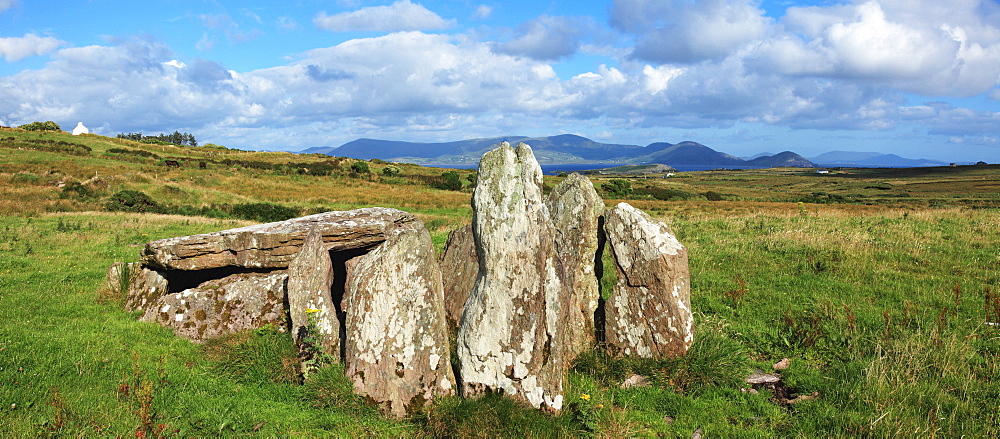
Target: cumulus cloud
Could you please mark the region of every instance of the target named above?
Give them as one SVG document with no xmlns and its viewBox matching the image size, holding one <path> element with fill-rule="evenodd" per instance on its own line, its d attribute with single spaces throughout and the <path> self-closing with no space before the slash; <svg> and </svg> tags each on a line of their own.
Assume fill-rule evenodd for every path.
<svg viewBox="0 0 1000 439">
<path fill-rule="evenodd" d="M 65 42 L 53 37 L 43 37 L 30 33 L 20 37 L 12 37 L 0 38 L 0 55 L 9 62 L 14 62 L 31 56 L 42 55 L 52 52 Z"/>
<path fill-rule="evenodd" d="M 611 9 L 610 24 L 618 30 L 636 35 L 637 42 L 632 55 L 638 59 L 663 63 L 689 63 L 724 57 L 749 43 L 761 38 L 767 31 L 770 21 L 752 0 L 711 0 L 696 2 L 681 0 L 616 0 Z"/>
<path fill-rule="evenodd" d="M 455 20 L 445 20 L 421 5 L 412 3 L 408 0 L 400 0 L 388 6 L 378 6 L 365 8 L 355 11 L 329 15 L 322 11 L 313 21 L 317 28 L 333 32 L 362 31 L 380 31 L 387 32 L 446 29 L 455 26 Z"/>
<path fill-rule="evenodd" d="M 555 60 L 569 56 L 575 53 L 580 47 L 579 37 L 588 33 L 587 29 L 593 27 L 589 21 L 585 19 L 568 17 L 555 17 L 543 15 L 520 26 L 515 33 L 516 37 L 508 41 L 497 44 L 497 51 L 508 54 L 525 56 L 539 60 Z"/>
</svg>

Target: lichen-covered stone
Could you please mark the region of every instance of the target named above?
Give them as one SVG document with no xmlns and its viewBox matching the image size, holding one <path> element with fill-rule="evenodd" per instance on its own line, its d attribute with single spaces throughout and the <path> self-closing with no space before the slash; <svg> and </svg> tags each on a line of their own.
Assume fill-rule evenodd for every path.
<svg viewBox="0 0 1000 439">
<path fill-rule="evenodd" d="M 125 308 L 129 311 L 144 311 L 161 297 L 168 293 L 168 283 L 165 277 L 160 272 L 146 268 L 140 263 L 123 263 L 117 262 L 110 266 L 106 277 L 107 288 L 114 292 L 125 293 Z M 123 275 L 128 279 L 122 279 Z"/>
<path fill-rule="evenodd" d="M 687 250 L 674 236 L 666 225 L 627 203 L 621 203 L 605 213 L 605 227 L 608 245 L 614 256 L 618 281 L 605 306 L 605 332 L 607 344 L 613 353 L 648 358 L 663 358 L 678 357 L 686 353 L 693 341 L 693 320 L 690 306 L 689 275 Z"/>
<path fill-rule="evenodd" d="M 271 273 L 241 273 L 205 282 L 195 288 L 187 289 L 178 293 L 164 295 L 148 307 L 139 320 L 156 322 L 171 329 L 179 336 L 195 341 L 202 341 L 206 339 L 250 329 L 271 325 L 283 328 L 286 320 L 286 314 L 283 305 L 287 275 L 283 270 Z"/>
<path fill-rule="evenodd" d="M 563 281 L 567 296 L 567 313 L 565 341 L 566 363 L 570 362 L 578 355 L 594 346 L 596 339 L 594 316 L 600 297 L 599 284 L 595 269 L 598 257 L 600 218 L 605 209 L 603 201 L 588 178 L 574 172 L 553 188 L 548 197 L 547 204 L 554 227 L 557 254 L 565 269 Z"/>
<path fill-rule="evenodd" d="M 299 251 L 289 264 L 288 272 L 287 296 L 293 337 L 301 350 L 308 350 L 317 347 L 334 358 L 340 358 L 340 323 L 332 296 L 332 287 L 334 280 L 334 271 L 330 255 L 324 245 L 321 233 L 318 229 L 313 229 L 307 236 Z M 303 346 L 303 339 L 309 331 L 315 331 L 309 337 L 313 346 L 307 347 Z"/>
<path fill-rule="evenodd" d="M 562 375 L 564 371 L 562 329 L 565 323 L 563 286 L 561 282 L 562 268 L 556 255 L 552 222 L 542 196 L 542 172 L 529 146 L 521 144 L 514 150 L 505 141 L 500 147 L 485 154 L 480 162 L 478 180 L 473 196 L 473 226 L 480 263 L 479 275 L 465 307 L 457 339 L 463 395 L 474 396 L 490 390 L 500 391 L 538 407 L 559 411 L 563 403 Z"/>
<path fill-rule="evenodd" d="M 397 417 L 402 417 L 437 396 L 453 394 L 456 381 L 452 371 L 443 298 L 442 279 L 430 236 L 422 223 L 418 222 L 397 229 L 388 235 L 386 241 L 368 253 L 348 261 L 343 307 L 345 315 L 345 372 L 353 382 L 355 392 L 368 397 L 380 405 L 385 412 Z"/>
<path fill-rule="evenodd" d="M 450 321 L 457 325 L 460 321 L 463 308 L 470 293 L 475 284 L 479 268 L 479 261 L 476 253 L 472 225 L 468 224 L 450 232 L 440 260 L 444 289 L 444 302 L 447 315 Z"/>
<path fill-rule="evenodd" d="M 325 247 L 330 250 L 338 251 L 372 247 L 383 241 L 386 232 L 400 226 L 416 221 L 414 215 L 395 209 L 374 207 L 342 212 L 328 212 L 277 222 L 255 225 L 211 233 L 164 239 L 147 243 L 142 252 L 144 265 L 163 270 L 200 270 L 231 266 L 250 268 L 285 268 L 298 251 L 310 230 L 318 229 L 322 235 Z"/>
</svg>

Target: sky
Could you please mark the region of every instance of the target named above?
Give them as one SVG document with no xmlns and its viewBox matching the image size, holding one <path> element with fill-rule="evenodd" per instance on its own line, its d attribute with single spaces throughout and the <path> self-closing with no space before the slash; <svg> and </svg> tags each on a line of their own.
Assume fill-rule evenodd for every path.
<svg viewBox="0 0 1000 439">
<path fill-rule="evenodd" d="M 494 137 L 575 134 L 608 143 L 647 145 L 656 142 L 695 141 L 738 157 L 792 150 L 809 158 L 828 151 L 871 151 L 952 162 L 983 161 L 1000 164 L 1000 3 L 996 0 L 702 0 L 513 0 L 336 0 L 240 1 L 206 0 L 86 1 L 0 0 L 0 125 L 15 126 L 36 121 L 56 121 L 68 132 L 81 121 L 96 134 L 190 132 L 201 142 L 242 149 L 295 151 L 318 146 L 336 146 L 360 138 L 431 142 Z"/>
</svg>

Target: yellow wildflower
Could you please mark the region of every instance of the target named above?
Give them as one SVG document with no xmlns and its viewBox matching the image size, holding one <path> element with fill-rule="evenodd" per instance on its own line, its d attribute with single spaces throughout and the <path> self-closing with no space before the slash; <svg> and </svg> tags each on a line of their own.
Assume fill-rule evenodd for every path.
<svg viewBox="0 0 1000 439">
<path fill-rule="evenodd" d="M 309 308 L 305 311 L 307 314 L 311 314 L 320 312 L 320 309 L 310 308 Z"/>
<path fill-rule="evenodd" d="M 581 394 L 580 397 L 580 399 L 587 401 L 589 401 L 591 398 L 592 397 L 588 394 Z"/>
</svg>

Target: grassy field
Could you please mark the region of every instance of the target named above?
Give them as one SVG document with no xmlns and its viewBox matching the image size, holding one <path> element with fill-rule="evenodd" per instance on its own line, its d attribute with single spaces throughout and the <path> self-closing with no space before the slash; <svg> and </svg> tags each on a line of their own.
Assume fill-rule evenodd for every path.
<svg viewBox="0 0 1000 439">
<path fill-rule="evenodd" d="M 628 201 L 668 223 L 689 250 L 697 336 L 691 352 L 683 359 L 656 362 L 606 358 L 597 350 L 580 358 L 567 378 L 568 408 L 553 417 L 495 396 L 473 401 L 447 397 L 402 421 L 390 421 L 353 394 L 338 368 L 327 369 L 301 384 L 295 373 L 295 355 L 286 334 L 263 329 L 195 345 L 121 310 L 120 298 L 103 285 L 106 268 L 115 261 L 135 261 L 143 242 L 246 225 L 257 213 L 306 213 L 371 206 L 396 207 L 419 214 L 440 246 L 448 230 L 469 221 L 469 171 L 459 171 L 461 189 L 440 189 L 445 170 L 367 162 L 369 173 L 351 171 L 352 159 L 139 144 L 102 137 L 0 130 L 0 415 L 0 437 L 73 436 L 158 437 L 184 436 L 438 437 L 687 437 L 700 428 L 707 437 L 844 436 L 997 437 L 1000 427 L 1000 325 L 1000 291 L 1000 168 L 993 166 L 899 170 L 836 170 L 824 176 L 808 170 L 784 169 L 681 173 L 669 178 L 630 178 Z M 779 388 L 752 393 L 743 379 L 756 369 L 767 371 L 783 357 L 792 360 Z M 120 191 L 139 191 L 156 204 L 148 213 L 108 210 Z M 650 387 L 622 389 L 620 383 L 635 372 L 649 378 Z M 181 168 L 165 168 L 163 160 L 180 160 Z"/>
</svg>

